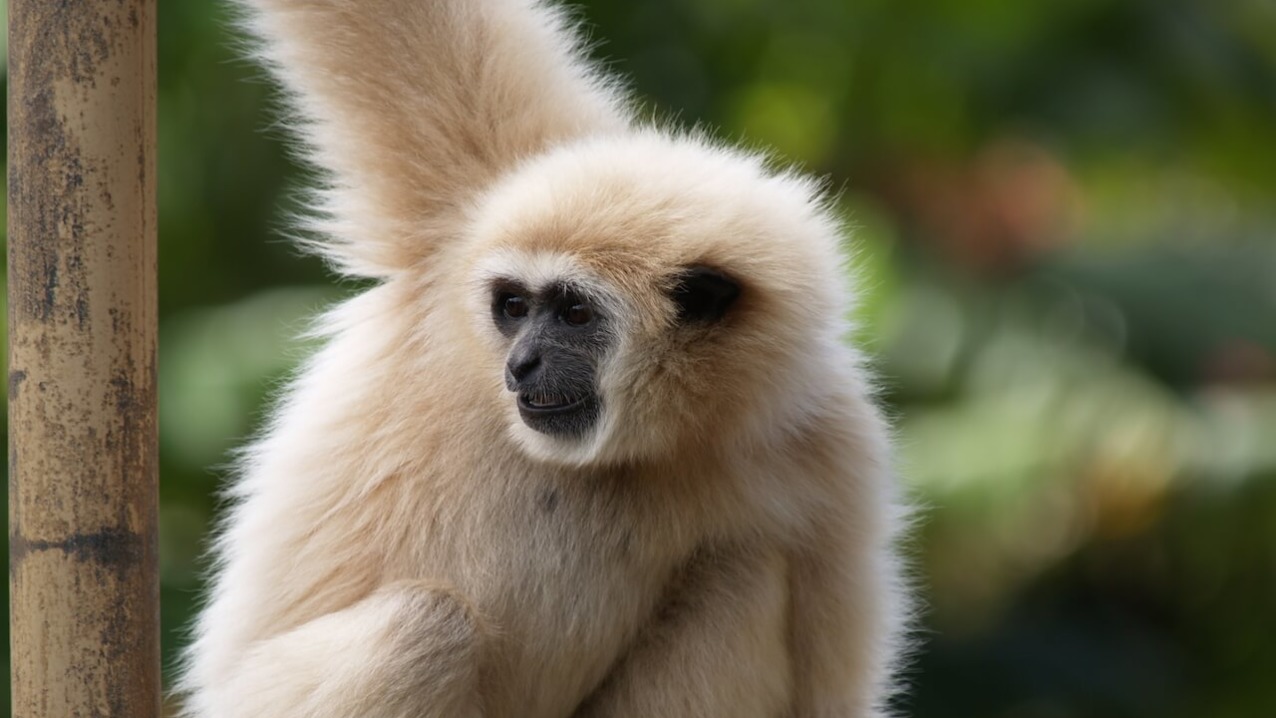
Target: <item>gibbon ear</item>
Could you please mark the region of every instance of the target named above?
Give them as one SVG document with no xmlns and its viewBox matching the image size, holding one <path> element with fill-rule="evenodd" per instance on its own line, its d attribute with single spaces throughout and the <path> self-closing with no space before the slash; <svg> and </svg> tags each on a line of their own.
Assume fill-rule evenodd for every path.
<svg viewBox="0 0 1276 718">
<path fill-rule="evenodd" d="M 684 324 L 697 323 L 712 323 L 720 320 L 739 297 L 740 285 L 720 271 L 705 266 L 690 266 L 680 275 L 671 293 L 671 297 L 677 306 L 679 322 Z"/>
</svg>

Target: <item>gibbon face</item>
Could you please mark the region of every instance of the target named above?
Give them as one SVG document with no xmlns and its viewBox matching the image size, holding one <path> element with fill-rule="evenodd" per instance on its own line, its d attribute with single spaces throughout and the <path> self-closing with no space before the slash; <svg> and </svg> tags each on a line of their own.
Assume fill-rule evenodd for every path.
<svg viewBox="0 0 1276 718">
<path fill-rule="evenodd" d="M 694 142 L 644 135 L 619 139 L 597 139 L 559 149 L 531 161 L 496 185 L 474 208 L 469 263 L 473 322 L 499 360 L 512 437 L 533 457 L 572 464 L 675 458 L 684 451 L 722 450 L 801 421 L 800 412 L 819 391 L 829 352 L 839 353 L 847 306 L 836 227 L 809 182 L 771 171 L 756 159 Z"/>
<path fill-rule="evenodd" d="M 614 321 L 603 308 L 607 301 L 593 298 L 586 288 L 574 285 L 569 277 L 557 278 L 539 286 L 530 286 L 516 277 L 497 277 L 491 283 L 493 323 L 510 342 L 504 373 L 505 386 L 514 396 L 521 420 L 528 427 L 545 435 L 570 440 L 584 436 L 599 421 L 601 402 L 597 379 L 600 365 L 613 341 L 609 325 Z"/>
</svg>

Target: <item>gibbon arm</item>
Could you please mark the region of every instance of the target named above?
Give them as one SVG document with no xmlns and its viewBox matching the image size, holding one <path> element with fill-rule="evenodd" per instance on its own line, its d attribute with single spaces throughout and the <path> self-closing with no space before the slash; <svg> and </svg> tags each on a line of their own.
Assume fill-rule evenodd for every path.
<svg viewBox="0 0 1276 718">
<path fill-rule="evenodd" d="M 462 206 L 504 169 L 558 141 L 626 126 L 623 96 L 583 60 L 578 41 L 562 11 L 535 0 L 237 0 L 247 11 L 246 25 L 260 40 L 257 52 L 285 86 L 311 161 L 331 174 L 331 186 L 318 203 L 326 218 L 312 224 L 327 236 L 318 249 L 350 274 L 386 277 L 429 254 L 431 243 L 453 231 Z"/>
<path fill-rule="evenodd" d="M 255 716 L 286 718 L 480 718 L 482 711 L 478 683 L 478 655 L 481 632 L 475 618 L 463 602 L 447 590 L 416 582 L 405 582 L 389 585 L 348 608 L 321 617 L 292 630 L 259 643 L 248 652 L 232 679 L 220 688 L 214 715 L 225 718 Z"/>
<path fill-rule="evenodd" d="M 709 552 L 694 562 L 652 629 L 622 660 L 592 697 L 574 714 L 573 718 L 691 718 L 703 716 L 730 716 L 734 718 L 771 718 L 785 713 L 790 687 L 787 636 L 787 590 L 784 558 L 778 551 L 745 549 L 731 554 Z"/>
<path fill-rule="evenodd" d="M 882 545 L 891 539 L 885 528 L 895 517 L 863 516 L 864 511 L 849 507 L 844 514 L 829 513 L 817 519 L 805 545 L 790 554 L 790 579 L 794 696 L 791 718 L 878 718 L 885 715 L 881 703 L 889 693 L 886 681 L 896 646 L 889 643 L 908 610 L 903 592 L 899 590 L 896 567 Z M 881 502 L 864 502 L 878 510 L 886 508 Z"/>
</svg>

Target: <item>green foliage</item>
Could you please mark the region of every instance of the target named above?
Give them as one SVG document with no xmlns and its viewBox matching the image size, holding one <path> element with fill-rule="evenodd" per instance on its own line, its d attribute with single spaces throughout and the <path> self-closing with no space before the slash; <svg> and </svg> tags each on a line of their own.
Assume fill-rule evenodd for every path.
<svg viewBox="0 0 1276 718">
<path fill-rule="evenodd" d="M 1276 714 L 1276 621 L 1276 270 L 1276 11 L 1268 0 L 1071 0 L 646 0 L 632 4 L 592 1 L 581 10 L 600 42 L 595 52 L 629 77 L 656 117 L 703 123 L 724 137 L 768 148 L 830 178 L 855 232 L 860 338 L 873 352 L 899 429 L 901 470 L 923 509 L 915 544 L 918 578 L 930 607 L 906 710 L 917 717 L 1237 718 Z M 315 308 L 349 292 L 279 238 L 304 182 L 270 120 L 270 87 L 236 53 L 225 6 L 209 0 L 164 3 L 160 16 L 160 121 L 162 566 L 166 660 L 170 662 L 202 589 L 198 558 L 218 510 L 214 493 L 230 451 L 259 424 L 265 402 L 306 348 L 293 340 Z"/>
</svg>

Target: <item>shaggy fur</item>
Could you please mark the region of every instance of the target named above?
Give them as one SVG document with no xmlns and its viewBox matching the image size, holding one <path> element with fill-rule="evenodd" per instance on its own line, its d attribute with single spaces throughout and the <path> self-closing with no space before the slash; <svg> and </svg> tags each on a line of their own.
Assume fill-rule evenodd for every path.
<svg viewBox="0 0 1276 718">
<path fill-rule="evenodd" d="M 346 273 L 380 279 L 378 285 L 329 312 L 323 324 L 329 342 L 296 377 L 262 437 L 246 450 L 227 521 L 216 542 L 217 576 L 190 650 L 181 690 L 191 718 L 652 717 L 862 718 L 881 715 L 906 604 L 891 543 L 900 519 L 889 470 L 887 433 L 847 334 L 841 232 L 813 183 L 743 153 L 636 123 L 615 85 L 590 67 L 560 10 L 530 0 L 241 0 L 265 61 L 287 89 L 309 157 L 329 178 L 317 201 L 314 245 Z M 569 279 L 600 290 L 621 322 L 600 378 L 605 415 L 585 438 L 552 438 L 524 427 L 501 377 L 508 346 L 492 324 L 486 281 L 515 275 L 531 286 Z M 722 322 L 709 326 L 680 326 L 668 292 L 687 265 L 713 266 L 740 281 L 742 295 Z"/>
</svg>

